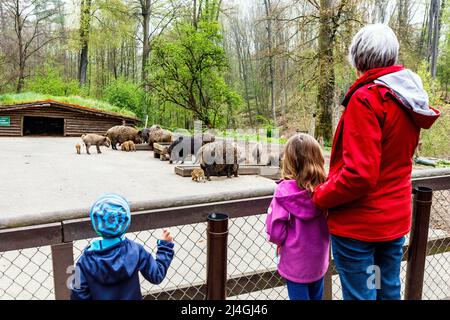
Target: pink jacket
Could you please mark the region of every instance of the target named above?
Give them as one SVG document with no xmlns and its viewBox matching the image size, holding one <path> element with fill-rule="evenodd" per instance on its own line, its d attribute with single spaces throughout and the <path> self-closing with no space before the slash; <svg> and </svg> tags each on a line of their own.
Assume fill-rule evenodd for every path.
<svg viewBox="0 0 450 320">
<path fill-rule="evenodd" d="M 325 274 L 328 268 L 329 260 L 329 235 L 326 218 L 325 214 L 312 203 L 310 191 L 299 189 L 295 180 L 285 180 L 280 182 L 275 191 L 274 197 L 269 208 L 266 220 L 266 230 L 269 241 L 280 246 L 280 258 L 278 266 L 278 271 L 281 276 L 293 282 L 300 283 L 311 283 L 320 280 Z"/>
</svg>

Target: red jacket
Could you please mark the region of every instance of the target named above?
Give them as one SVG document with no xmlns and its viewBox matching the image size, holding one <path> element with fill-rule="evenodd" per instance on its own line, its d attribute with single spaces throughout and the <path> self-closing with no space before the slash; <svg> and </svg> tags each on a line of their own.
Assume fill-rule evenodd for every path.
<svg viewBox="0 0 450 320">
<path fill-rule="evenodd" d="M 328 181 L 317 187 L 314 193 L 313 200 L 318 207 L 329 210 L 328 225 L 331 234 L 369 242 L 391 241 L 405 235 L 410 231 L 411 219 L 411 184 L 412 158 L 418 143 L 421 128 L 429 128 L 440 115 L 439 111 L 428 106 L 428 96 L 424 90 L 420 78 L 415 74 L 401 66 L 374 69 L 367 72 L 355 82 L 347 94 L 343 104 L 346 108 L 342 116 L 334 137 Z"/>
</svg>

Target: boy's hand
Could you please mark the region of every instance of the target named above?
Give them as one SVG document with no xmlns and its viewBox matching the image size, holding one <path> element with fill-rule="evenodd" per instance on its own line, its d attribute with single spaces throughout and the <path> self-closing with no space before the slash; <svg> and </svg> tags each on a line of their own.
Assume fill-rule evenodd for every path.
<svg viewBox="0 0 450 320">
<path fill-rule="evenodd" d="M 171 242 L 173 241 L 173 237 L 170 232 L 171 231 L 167 229 L 163 229 L 163 233 L 161 239 L 162 240 L 164 241 Z"/>
</svg>

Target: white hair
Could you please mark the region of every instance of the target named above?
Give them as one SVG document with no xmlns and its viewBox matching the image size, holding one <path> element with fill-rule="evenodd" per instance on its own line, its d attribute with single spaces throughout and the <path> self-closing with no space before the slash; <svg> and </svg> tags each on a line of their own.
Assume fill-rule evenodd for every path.
<svg viewBox="0 0 450 320">
<path fill-rule="evenodd" d="M 349 49 L 349 60 L 353 67 L 362 72 L 365 72 L 371 69 L 391 66 L 396 64 L 398 61 L 400 44 L 393 30 L 389 26 L 382 24 L 372 24 L 364 27 L 354 37 Z"/>
</svg>

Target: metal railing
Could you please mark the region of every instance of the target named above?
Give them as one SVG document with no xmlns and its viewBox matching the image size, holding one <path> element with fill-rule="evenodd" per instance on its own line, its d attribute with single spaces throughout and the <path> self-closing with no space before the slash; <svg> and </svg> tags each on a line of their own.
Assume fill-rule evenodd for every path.
<svg viewBox="0 0 450 320">
<path fill-rule="evenodd" d="M 132 223 L 127 237 L 144 245 L 151 251 L 156 247 L 156 240 L 160 234 L 162 228 L 170 227 L 175 237 L 175 258 L 163 283 L 158 286 L 152 285 L 142 279 L 141 286 L 146 299 L 206 299 L 207 233 L 207 216 L 214 212 L 224 212 L 230 217 L 228 239 L 226 292 L 229 299 L 288 299 L 283 279 L 276 273 L 275 247 L 266 240 L 265 229 L 265 212 L 271 200 L 271 194 L 264 196 L 166 208 L 133 211 Z M 88 219 L 75 219 L 41 225 L 18 228 L 0 229 L 0 299 L 66 299 L 70 296 L 66 283 L 72 271 L 71 267 L 78 258 L 90 239 L 96 237 Z M 423 299 L 442 299 L 450 296 L 450 176 L 436 176 L 413 179 L 413 186 L 429 187 L 434 190 L 427 246 L 427 254 L 423 277 Z M 326 280 L 325 299 L 340 299 L 340 283 L 332 261 Z M 408 245 L 405 245 L 402 267 L 402 284 L 405 284 L 408 253 Z"/>
</svg>

